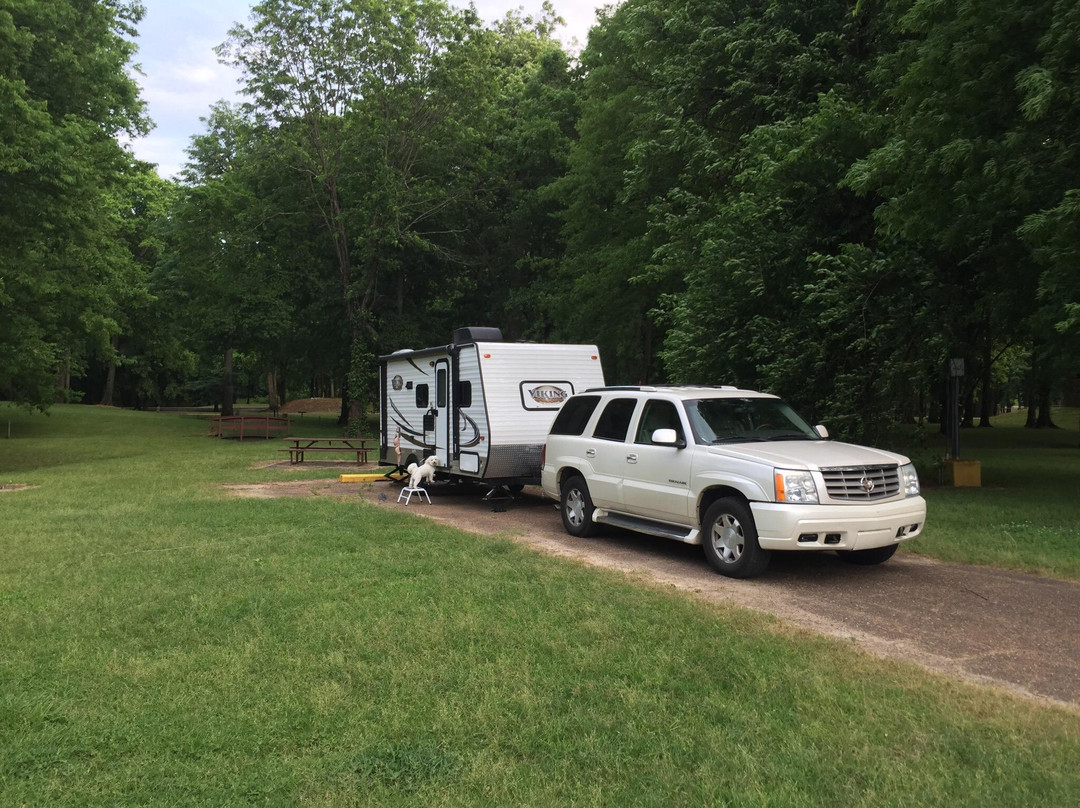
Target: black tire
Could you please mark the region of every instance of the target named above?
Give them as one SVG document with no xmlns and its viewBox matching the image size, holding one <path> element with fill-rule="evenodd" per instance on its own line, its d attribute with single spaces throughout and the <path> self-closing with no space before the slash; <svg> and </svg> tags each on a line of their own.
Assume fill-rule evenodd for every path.
<svg viewBox="0 0 1080 808">
<path fill-rule="evenodd" d="M 862 550 L 846 551 L 837 551 L 837 555 L 846 562 L 859 565 L 873 565 L 880 564 L 890 559 L 895 553 L 898 548 L 898 543 L 886 546 Z"/>
<path fill-rule="evenodd" d="M 507 490 L 514 496 L 520 495 L 524 489 L 524 484 L 511 484 L 507 486 Z"/>
<path fill-rule="evenodd" d="M 597 529 L 593 517 L 594 507 L 585 481 L 578 475 L 573 475 L 563 481 L 561 487 L 560 508 L 564 529 L 571 535 L 578 537 L 587 537 L 593 535 Z"/>
<path fill-rule="evenodd" d="M 702 526 L 702 540 L 705 556 L 711 566 L 722 575 L 735 578 L 749 578 L 761 574 L 769 564 L 771 552 L 760 548 L 756 526 L 749 508 L 742 500 L 731 497 L 717 500 L 706 511 Z"/>
</svg>

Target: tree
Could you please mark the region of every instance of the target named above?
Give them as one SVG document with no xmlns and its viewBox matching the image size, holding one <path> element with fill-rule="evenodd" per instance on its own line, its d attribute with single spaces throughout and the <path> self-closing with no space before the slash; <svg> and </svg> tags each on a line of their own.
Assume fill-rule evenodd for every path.
<svg viewBox="0 0 1080 808">
<path fill-rule="evenodd" d="M 242 68 L 258 113 L 281 127 L 291 163 L 307 185 L 334 250 L 350 339 L 348 388 L 350 429 L 358 429 L 365 402 L 372 396 L 375 382 L 374 350 L 378 336 L 372 321 L 380 273 L 393 254 L 408 246 L 425 249 L 424 222 L 448 204 L 448 194 L 437 177 L 425 172 L 426 142 L 453 118 L 462 100 L 446 92 L 437 66 L 453 58 L 454 44 L 468 37 L 472 17 L 456 13 L 437 0 L 332 0 L 269 0 L 254 6 L 252 27 L 236 26 L 220 52 L 225 60 Z"/>
<path fill-rule="evenodd" d="M 657 3 L 627 2 L 610 14 L 602 14 L 581 56 L 581 76 L 577 83 L 580 111 L 576 126 L 578 138 L 570 144 L 566 175 L 552 183 L 549 193 L 559 204 L 565 254 L 556 268 L 542 285 L 555 339 L 596 342 L 600 348 L 608 381 L 649 382 L 661 377 L 655 360 L 660 337 L 648 314 L 664 287 L 643 273 L 658 246 L 655 231 L 650 229 L 650 207 L 674 185 L 679 171 L 671 159 L 641 160 L 641 144 L 654 133 L 656 110 L 647 88 L 655 87 L 657 59 L 668 46 L 676 54 L 679 48 L 667 37 L 663 23 L 670 10 Z"/>
<path fill-rule="evenodd" d="M 88 356 L 109 353 L 111 337 L 120 327 L 109 314 L 117 287 L 131 259 L 117 244 L 114 189 L 132 161 L 117 143 L 117 135 L 143 133 L 147 125 L 134 82 L 125 70 L 136 47 L 130 40 L 143 9 L 135 2 L 68 0 L 4 0 L 0 7 L 0 196 L 6 202 L 0 214 L 0 394 L 24 404 L 44 409 L 56 398 L 58 382 L 78 373 Z"/>
<path fill-rule="evenodd" d="M 171 250 L 159 266 L 156 282 L 187 327 L 187 344 L 208 346 L 222 361 L 222 413 L 232 414 L 234 387 L 232 377 L 234 351 L 257 352 L 276 340 L 291 321 L 296 280 L 285 269 L 287 262 L 278 252 L 275 230 L 283 220 L 272 193 L 260 194 L 260 179 L 280 168 L 269 145 L 238 111 L 220 102 L 206 119 L 208 132 L 193 139 L 183 185 L 170 215 Z"/>
<path fill-rule="evenodd" d="M 1074 3 L 1044 0 L 1023 4 L 949 3 L 895 3 L 904 43 L 882 63 L 897 79 L 886 93 L 892 108 L 889 139 L 853 168 L 849 182 L 858 190 L 872 190 L 886 200 L 876 211 L 881 241 L 919 250 L 933 268 L 933 296 L 951 302 L 938 328 L 953 355 L 966 355 L 983 385 L 982 401 L 991 401 L 992 364 L 1019 338 L 1031 348 L 1030 399 L 1042 401 L 1041 424 L 1049 424 L 1050 391 L 1062 372 L 1064 344 L 1051 324 L 1066 323 L 1069 299 L 1075 300 L 1075 287 L 1060 286 L 1056 257 L 1068 254 L 1069 202 L 1080 165 L 1080 146 L 1076 144 L 1077 48 L 1080 20 Z"/>
</svg>

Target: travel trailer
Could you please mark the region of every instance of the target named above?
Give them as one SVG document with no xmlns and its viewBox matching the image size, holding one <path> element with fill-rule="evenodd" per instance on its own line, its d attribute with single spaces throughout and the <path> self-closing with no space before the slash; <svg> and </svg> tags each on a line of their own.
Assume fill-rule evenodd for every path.
<svg viewBox="0 0 1080 808">
<path fill-rule="evenodd" d="M 563 402 L 572 394 L 605 384 L 597 346 L 591 345 L 547 344 L 503 341 L 499 328 L 474 328 L 455 329 L 451 344 L 418 350 L 402 350 L 379 358 L 381 419 L 380 463 L 404 467 L 433 455 L 438 458 L 440 476 L 478 480 L 512 488 L 540 482 L 542 448 L 549 429 Z"/>
</svg>

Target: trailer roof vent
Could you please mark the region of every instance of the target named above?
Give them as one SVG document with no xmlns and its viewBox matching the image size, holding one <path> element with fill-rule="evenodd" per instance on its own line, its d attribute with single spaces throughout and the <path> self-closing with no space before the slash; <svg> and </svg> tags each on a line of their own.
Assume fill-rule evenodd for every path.
<svg viewBox="0 0 1080 808">
<path fill-rule="evenodd" d="M 468 344 L 478 342 L 499 342 L 504 340 L 500 329 L 493 327 L 464 327 L 453 330 L 453 344 L 457 345 Z"/>
</svg>

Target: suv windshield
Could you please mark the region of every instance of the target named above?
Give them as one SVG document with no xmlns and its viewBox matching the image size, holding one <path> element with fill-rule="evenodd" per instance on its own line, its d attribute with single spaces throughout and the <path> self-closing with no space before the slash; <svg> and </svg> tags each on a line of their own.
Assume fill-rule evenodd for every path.
<svg viewBox="0 0 1080 808">
<path fill-rule="evenodd" d="M 739 398 L 725 397 L 688 400 L 684 402 L 687 413 L 696 441 L 700 444 L 712 444 L 754 441 L 810 440 L 821 440 L 815 431 L 782 400 L 771 398 Z"/>
</svg>

